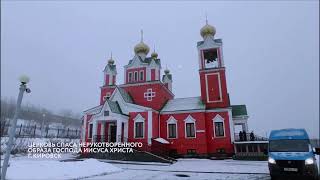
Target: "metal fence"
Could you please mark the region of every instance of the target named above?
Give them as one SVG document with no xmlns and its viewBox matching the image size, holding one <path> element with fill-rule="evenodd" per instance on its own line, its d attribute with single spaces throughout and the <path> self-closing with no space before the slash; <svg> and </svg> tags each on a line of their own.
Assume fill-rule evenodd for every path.
<svg viewBox="0 0 320 180">
<path fill-rule="evenodd" d="M 245 141 L 268 141 L 268 138 L 260 136 L 255 134 L 247 133 L 243 134 L 245 133 L 239 134 L 240 133 L 235 133 L 235 140 L 236 142 Z"/>
<path fill-rule="evenodd" d="M 16 132 L 15 137 L 24 137 L 43 138 L 68 138 L 75 139 L 80 138 L 80 129 L 64 128 L 57 128 L 43 127 L 35 125 L 21 125 L 23 124 L 16 126 Z M 8 124 L 1 124 L 0 132 L 0 136 L 3 137 L 8 136 L 9 128 L 10 130 L 10 125 Z"/>
</svg>

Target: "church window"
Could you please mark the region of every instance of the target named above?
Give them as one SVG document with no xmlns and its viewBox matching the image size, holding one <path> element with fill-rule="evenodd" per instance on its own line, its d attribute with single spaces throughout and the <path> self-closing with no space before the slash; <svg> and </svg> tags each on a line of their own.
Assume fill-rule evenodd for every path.
<svg viewBox="0 0 320 180">
<path fill-rule="evenodd" d="M 109 92 L 107 92 L 105 96 L 103 98 L 104 101 L 110 98 L 111 97 L 111 93 Z"/>
<path fill-rule="evenodd" d="M 134 74 L 134 81 L 138 81 L 138 71 L 135 71 Z"/>
<path fill-rule="evenodd" d="M 168 132 L 169 130 L 168 138 L 176 138 L 176 124 L 168 124 Z"/>
<path fill-rule="evenodd" d="M 133 119 L 134 121 L 134 138 L 144 138 L 144 123 L 145 119 L 139 114 Z"/>
<path fill-rule="evenodd" d="M 223 117 L 218 114 L 213 118 L 213 132 L 214 132 L 213 136 L 216 137 L 225 137 L 224 121 Z"/>
<path fill-rule="evenodd" d="M 218 137 L 223 137 L 224 135 L 224 127 L 223 122 L 215 122 L 215 136 Z"/>
<path fill-rule="evenodd" d="M 104 116 L 109 116 L 109 111 L 104 111 Z"/>
<path fill-rule="evenodd" d="M 136 122 L 135 125 L 135 138 L 143 138 L 143 122 Z"/>
<path fill-rule="evenodd" d="M 144 71 L 140 71 L 140 76 L 139 74 L 140 81 L 143 81 L 144 79 Z"/>
<path fill-rule="evenodd" d="M 195 137 L 195 130 L 194 123 L 186 123 L 186 136 L 189 137 Z"/>
<path fill-rule="evenodd" d="M 129 72 L 128 75 L 128 82 L 132 82 L 132 72 Z"/>
<path fill-rule="evenodd" d="M 88 138 L 92 138 L 92 136 L 93 124 L 89 124 L 89 127 L 88 132 L 89 130 L 88 134 Z"/>
<path fill-rule="evenodd" d="M 208 49 L 203 51 L 204 61 L 205 68 L 214 68 L 218 67 L 218 54 L 217 49 Z"/>
</svg>

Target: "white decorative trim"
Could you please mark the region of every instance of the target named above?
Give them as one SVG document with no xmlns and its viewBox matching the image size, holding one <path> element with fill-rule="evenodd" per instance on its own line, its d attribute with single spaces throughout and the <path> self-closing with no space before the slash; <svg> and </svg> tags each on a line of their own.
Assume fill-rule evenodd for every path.
<svg viewBox="0 0 320 180">
<path fill-rule="evenodd" d="M 134 71 L 133 75 L 134 73 L 134 81 L 132 82 L 136 82 L 139 81 L 139 76 L 138 78 L 139 74 L 138 71 Z"/>
<path fill-rule="evenodd" d="M 140 115 L 142 114 L 139 114 L 133 119 L 134 123 L 134 139 L 143 139 L 145 136 L 145 119 Z M 137 122 L 141 122 L 143 123 L 142 127 L 144 128 L 142 128 L 143 132 L 142 133 L 143 137 L 136 138 L 136 124 Z"/>
<path fill-rule="evenodd" d="M 178 131 L 177 120 L 172 116 L 171 115 L 167 121 L 166 120 L 167 124 L 167 139 L 177 139 L 178 137 Z M 169 137 L 169 124 L 175 124 L 176 126 L 175 130 L 176 128 L 176 137 L 172 138 Z"/>
<path fill-rule="evenodd" d="M 169 90 L 164 85 L 161 81 L 154 81 L 150 82 L 146 82 L 138 83 L 133 83 L 118 85 L 120 87 L 127 87 L 136 86 L 147 85 L 145 84 L 149 85 L 154 84 L 159 84 L 163 86 L 166 92 L 167 91 L 173 98 L 174 96 L 174 94 Z"/>
<path fill-rule="evenodd" d="M 127 80 L 128 83 L 133 82 L 132 78 L 133 80 L 133 72 L 128 72 L 127 76 L 128 74 L 128 82 Z M 130 75 L 131 73 L 131 77 L 130 79 Z"/>
<path fill-rule="evenodd" d="M 153 124 L 152 111 L 148 111 L 148 138 L 147 136 L 148 140 L 148 144 L 151 144 L 151 138 L 153 137 L 152 134 L 153 130 L 152 132 L 153 128 Z"/>
<path fill-rule="evenodd" d="M 228 111 L 229 121 L 230 135 L 231 139 L 231 143 L 235 142 L 234 141 L 234 137 L 235 133 L 234 130 L 234 126 L 232 118 L 232 110 L 231 109 Z"/>
<path fill-rule="evenodd" d="M 222 94 L 221 83 L 220 73 L 218 72 L 214 73 L 205 74 L 205 78 L 206 88 L 205 86 L 206 90 L 207 100 L 208 103 L 217 102 L 222 102 L 223 100 Z M 218 75 L 218 80 L 219 94 L 220 100 L 212 101 L 209 100 L 208 84 L 208 77 L 209 75 L 213 75 L 216 74 Z"/>
<path fill-rule="evenodd" d="M 222 117 L 218 114 L 212 119 L 213 121 L 213 127 L 214 137 L 217 138 L 221 138 L 226 137 L 225 131 L 225 127 L 224 118 Z M 222 123 L 223 126 L 224 136 L 216 136 L 215 127 L 215 123 L 218 122 Z"/>
<path fill-rule="evenodd" d="M 153 93 L 152 88 L 148 88 L 146 93 L 145 91 L 144 94 L 144 98 L 148 101 L 152 101 L 155 96 L 156 98 L 156 92 L 154 92 Z"/>
<path fill-rule="evenodd" d="M 191 115 L 187 115 L 189 116 L 184 120 L 185 124 L 185 138 L 189 139 L 196 138 L 196 131 L 197 133 L 196 128 L 196 121 Z M 188 123 L 193 123 L 194 125 L 194 132 L 195 136 L 193 137 L 187 137 L 186 124 Z"/>
<path fill-rule="evenodd" d="M 137 81 L 145 81 L 144 74 L 144 70 L 140 70 L 139 73 L 139 80 Z M 142 71 L 142 75 L 141 77 L 141 73 Z M 141 78 L 142 76 L 142 80 Z"/>
</svg>

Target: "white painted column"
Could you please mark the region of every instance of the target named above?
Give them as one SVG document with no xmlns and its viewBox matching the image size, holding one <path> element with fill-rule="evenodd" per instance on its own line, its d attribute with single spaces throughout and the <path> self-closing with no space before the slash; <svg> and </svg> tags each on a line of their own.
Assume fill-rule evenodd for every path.
<svg viewBox="0 0 320 180">
<path fill-rule="evenodd" d="M 93 125 L 92 132 L 93 130 L 92 135 L 92 142 L 94 142 L 95 138 L 95 137 L 97 134 L 97 121 L 93 121 L 92 123 Z"/>
<path fill-rule="evenodd" d="M 106 134 L 104 134 L 105 132 L 105 122 L 102 122 L 101 124 L 100 135 L 102 135 L 102 136 Z"/>
<path fill-rule="evenodd" d="M 128 122 L 125 122 L 124 125 L 124 142 L 127 142 L 128 138 Z"/>
<path fill-rule="evenodd" d="M 119 120 L 118 119 L 116 124 L 117 126 L 116 138 L 116 142 L 121 142 L 121 138 L 122 126 L 122 121 Z"/>
<path fill-rule="evenodd" d="M 84 122 L 83 120 L 84 124 L 83 122 L 82 133 L 82 142 L 85 142 L 86 133 L 87 125 L 86 127 L 87 123 L 87 115 L 84 115 Z"/>
<path fill-rule="evenodd" d="M 148 137 L 147 135 L 148 140 L 148 144 L 151 145 L 151 138 L 153 137 L 152 134 L 152 126 L 153 128 L 152 123 L 152 111 L 148 111 Z"/>
<path fill-rule="evenodd" d="M 232 117 L 232 111 L 230 108 L 228 111 L 229 120 L 230 134 L 231 139 L 231 143 L 233 143 L 235 138 L 234 135 L 235 137 L 234 127 L 234 123 Z"/>
</svg>

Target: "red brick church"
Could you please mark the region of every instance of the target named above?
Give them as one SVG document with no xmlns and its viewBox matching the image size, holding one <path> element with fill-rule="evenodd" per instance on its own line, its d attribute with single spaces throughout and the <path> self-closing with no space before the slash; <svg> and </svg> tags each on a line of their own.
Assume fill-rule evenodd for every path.
<svg viewBox="0 0 320 180">
<path fill-rule="evenodd" d="M 165 68 L 164 73 L 161 78 L 161 61 L 155 51 L 148 57 L 149 47 L 143 41 L 142 36 L 140 41 L 134 48 L 134 56 L 124 67 L 124 84 L 119 84 L 116 82 L 117 68 L 113 59 L 109 59 L 103 71 L 104 82 L 101 87 L 100 105 L 84 111 L 84 121 L 83 126 L 82 141 L 87 142 L 94 142 L 98 141 L 111 142 L 142 142 L 146 147 L 151 147 L 155 142 L 165 144 L 171 151 L 181 155 L 191 154 L 206 155 L 218 153 L 226 153 L 230 154 L 234 152 L 234 126 L 241 125 L 243 130 L 248 132 L 247 123 L 248 118 L 245 105 L 239 105 L 231 106 L 226 82 L 226 78 L 223 54 L 223 45 L 222 40 L 215 38 L 216 29 L 207 23 L 200 31 L 203 40 L 197 43 L 200 83 L 201 91 L 200 96 L 184 98 L 175 98 L 172 92 L 173 82 L 173 77 L 169 70 Z"/>
</svg>

